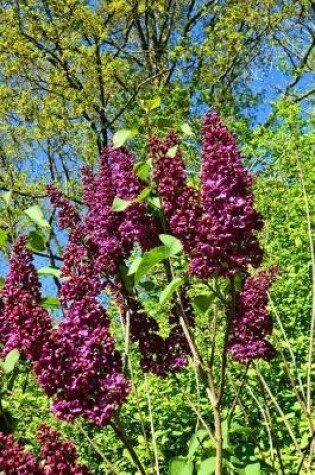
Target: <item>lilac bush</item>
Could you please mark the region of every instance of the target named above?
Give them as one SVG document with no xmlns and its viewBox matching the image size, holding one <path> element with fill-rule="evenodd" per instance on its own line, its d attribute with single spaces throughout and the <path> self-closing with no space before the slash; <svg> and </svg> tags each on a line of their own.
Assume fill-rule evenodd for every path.
<svg viewBox="0 0 315 475">
<path fill-rule="evenodd" d="M 80 210 L 53 185 L 47 185 L 47 193 L 53 206 L 58 210 L 58 225 L 69 232 L 69 239 L 62 255 L 60 298 L 64 318 L 54 327 L 47 311 L 41 307 L 40 285 L 25 238 L 19 238 L 13 247 L 9 273 L 0 295 L 0 334 L 4 356 L 13 348 L 19 349 L 22 357 L 32 362 L 38 384 L 52 400 L 51 408 L 56 417 L 70 422 L 83 415 L 93 426 L 101 427 L 111 423 L 125 445 L 127 440 L 119 421 L 119 412 L 131 389 L 126 365 L 112 335 L 111 320 L 102 301 L 102 291 L 111 297 L 119 311 L 122 325 L 130 341 L 137 344 L 141 370 L 164 377 L 186 368 L 191 356 L 199 369 L 215 414 L 216 445 L 219 463 L 216 473 L 222 469 L 222 445 L 220 413 L 223 396 L 228 352 L 234 360 L 246 364 L 257 358 L 271 360 L 276 353 L 268 338 L 272 332 L 272 321 L 267 309 L 267 292 L 277 272 L 275 268 L 268 271 L 252 271 L 261 265 L 263 257 L 257 234 L 263 227 L 262 217 L 255 209 L 252 188 L 253 178 L 243 165 L 235 138 L 215 112 L 205 115 L 202 127 L 202 158 L 200 191 L 188 182 L 179 139 L 174 131 L 163 138 L 152 136 L 149 142 L 152 171 L 150 186 L 135 174 L 135 156 L 124 147 L 103 149 L 97 171 L 86 167 L 82 171 L 84 212 Z M 181 241 L 190 271 L 183 275 L 179 287 L 171 291 L 167 322 L 160 322 L 149 314 L 140 298 L 136 281 L 129 287 L 125 279 L 134 252 L 139 256 L 145 256 L 163 250 L 165 282 L 171 286 L 175 276 L 172 260 L 160 246 L 159 234 L 171 234 Z M 219 282 L 225 279 L 230 284 L 224 298 L 218 293 L 226 318 L 225 334 L 221 360 L 221 377 L 217 388 L 212 366 L 208 367 L 195 343 L 194 334 L 196 327 L 194 308 L 188 296 L 194 281 L 209 284 L 209 280 Z M 0 462 L 9 464 L 7 470 L 19 468 L 22 475 L 31 466 L 34 473 L 87 474 L 87 469 L 75 465 L 76 454 L 70 443 L 60 441 L 58 433 L 44 426 L 39 433 L 43 461 L 38 465 L 34 457 L 26 452 L 9 436 L 1 436 L 2 452 L 10 460 L 15 457 L 16 462 Z M 127 443 L 128 450 L 141 473 L 145 473 L 137 456 Z M 159 199 L 161 206 L 153 207 L 148 195 Z M 241 290 L 235 288 L 235 277 L 241 280 Z M 115 210 L 116 201 L 124 205 Z"/>
</svg>

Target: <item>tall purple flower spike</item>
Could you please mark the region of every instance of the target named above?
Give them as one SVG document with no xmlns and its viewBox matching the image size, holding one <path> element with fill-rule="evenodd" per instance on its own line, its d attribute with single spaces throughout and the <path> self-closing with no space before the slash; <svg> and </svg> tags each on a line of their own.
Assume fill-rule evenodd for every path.
<svg viewBox="0 0 315 475">
<path fill-rule="evenodd" d="M 226 277 L 231 276 L 238 271 L 246 271 L 249 264 L 255 267 L 260 265 L 263 253 L 254 232 L 261 229 L 263 225 L 261 217 L 253 208 L 253 195 L 250 190 L 252 178 L 241 162 L 241 158 L 233 137 L 216 113 L 206 114 L 202 128 L 203 138 L 203 156 L 201 178 L 201 195 L 187 183 L 181 151 L 177 150 L 174 157 L 168 156 L 168 150 L 178 144 L 178 138 L 171 132 L 164 141 L 157 138 L 151 139 L 150 143 L 154 166 L 154 175 L 171 231 L 183 242 L 184 249 L 190 257 L 190 273 L 204 280 L 216 274 Z"/>
<path fill-rule="evenodd" d="M 254 276 L 250 276 L 245 279 L 241 292 L 236 295 L 235 308 L 234 314 L 231 313 L 232 322 L 231 336 L 229 344 L 229 351 L 233 359 L 240 362 L 245 363 L 257 358 L 268 360 L 272 359 L 275 355 L 275 351 L 272 345 L 265 338 L 272 333 L 272 321 L 271 316 L 266 308 L 268 303 L 268 291 L 272 282 L 278 273 L 278 268 L 272 267 L 269 272 L 263 271 Z"/>
<path fill-rule="evenodd" d="M 37 460 L 33 454 L 25 449 L 25 447 L 14 439 L 13 435 L 5 435 L 0 432 L 0 472 L 6 475 L 80 475 L 91 475 L 87 467 L 76 463 L 77 455 L 76 449 L 71 442 L 61 439 L 59 432 L 46 425 L 41 425 L 38 430 L 37 437 L 41 444 L 40 451 L 40 460 Z"/>
<path fill-rule="evenodd" d="M 12 255 L 9 262 L 10 266 L 9 273 L 5 280 L 5 283 L 0 293 L 0 339 L 3 345 L 2 354 L 6 354 L 10 351 L 15 348 L 19 350 L 22 356 L 29 360 L 34 361 L 40 357 L 41 351 L 41 345 L 45 340 L 52 326 L 51 320 L 48 312 L 41 307 L 40 283 L 38 279 L 36 270 L 32 262 L 32 253 L 25 246 L 27 241 L 25 237 L 21 237 L 13 244 Z"/>
<path fill-rule="evenodd" d="M 256 268 L 261 264 L 263 253 L 255 233 L 263 227 L 262 217 L 253 209 L 254 197 L 250 189 L 252 184 L 252 177 L 242 164 L 240 152 L 238 150 L 233 136 L 215 112 L 206 115 L 202 128 L 203 138 L 203 156 L 201 180 L 201 203 L 205 212 L 198 231 L 199 237 L 197 246 L 190 265 L 191 272 L 201 278 L 207 278 L 214 273 L 224 276 L 231 276 L 237 271 L 246 271 L 249 264 Z"/>
</svg>

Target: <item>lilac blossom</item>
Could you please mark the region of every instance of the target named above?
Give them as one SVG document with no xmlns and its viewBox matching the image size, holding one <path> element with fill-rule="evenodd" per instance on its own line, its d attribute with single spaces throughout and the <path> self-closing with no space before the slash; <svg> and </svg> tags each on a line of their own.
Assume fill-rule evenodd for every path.
<svg viewBox="0 0 315 475">
<path fill-rule="evenodd" d="M 25 248 L 27 241 L 25 237 L 21 237 L 13 244 L 12 255 L 9 262 L 10 266 L 10 270 L 0 294 L 1 303 L 0 314 L 0 338 L 3 344 L 2 354 L 6 354 L 14 348 L 18 349 L 22 355 L 29 360 L 35 361 L 40 357 L 42 344 L 45 340 L 52 326 L 50 317 L 47 311 L 41 307 L 40 283 L 38 279 L 36 270 L 32 262 L 32 252 Z"/>
<path fill-rule="evenodd" d="M 7 475 L 42 475 L 42 473 L 33 454 L 25 450 L 24 446 L 15 441 L 13 435 L 6 435 L 0 432 L 0 473 Z"/>
<path fill-rule="evenodd" d="M 85 465 L 76 464 L 77 456 L 77 452 L 72 443 L 66 440 L 62 440 L 59 432 L 44 424 L 42 424 L 38 429 L 37 438 L 41 444 L 40 449 L 40 453 L 41 463 L 40 461 L 41 473 L 44 475 L 89 475 L 91 473 Z"/>
<path fill-rule="evenodd" d="M 274 267 L 269 272 L 263 271 L 254 276 L 248 276 L 243 283 L 241 291 L 235 295 L 235 309 L 230 308 L 231 327 L 231 336 L 229 344 L 229 350 L 233 359 L 245 363 L 257 358 L 262 358 L 266 360 L 272 359 L 275 353 L 273 346 L 266 339 L 272 332 L 272 319 L 267 309 L 268 299 L 268 290 L 273 280 L 278 273 L 278 269 Z"/>
<path fill-rule="evenodd" d="M 38 459 L 21 444 L 16 441 L 12 435 L 5 435 L 0 432 L 0 472 L 6 475 L 88 475 L 91 473 L 86 466 L 82 465 L 76 463 L 77 457 L 77 453 L 72 443 L 61 439 L 59 432 L 46 425 L 41 425 L 38 430 L 37 437 L 41 444 L 40 451 L 40 455 Z"/>
</svg>

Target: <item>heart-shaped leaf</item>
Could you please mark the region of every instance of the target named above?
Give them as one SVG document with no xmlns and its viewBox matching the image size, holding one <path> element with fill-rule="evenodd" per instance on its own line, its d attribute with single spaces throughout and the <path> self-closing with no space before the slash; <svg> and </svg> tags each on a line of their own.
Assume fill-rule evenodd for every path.
<svg viewBox="0 0 315 475">
<path fill-rule="evenodd" d="M 42 228 L 50 228 L 50 224 L 48 222 L 45 218 L 42 210 L 39 205 L 35 205 L 26 209 L 24 212 L 36 225 Z"/>
<path fill-rule="evenodd" d="M 118 148 L 123 146 L 128 139 L 136 135 L 138 131 L 136 130 L 138 129 L 121 129 L 116 132 L 113 136 L 113 144 L 114 148 Z"/>
<path fill-rule="evenodd" d="M 178 145 L 176 145 L 172 147 L 167 151 L 167 156 L 171 158 L 174 158 L 176 155 L 178 149 Z"/>
<path fill-rule="evenodd" d="M 197 475 L 213 475 L 215 472 L 215 465 L 216 461 L 215 457 L 211 457 L 202 461 L 199 467 L 199 469 L 197 473 Z"/>
<path fill-rule="evenodd" d="M 178 456 L 171 459 L 169 463 L 169 467 L 168 474 L 171 475 L 192 475 L 194 470 L 194 464 L 191 462 L 189 462 L 183 457 Z"/>
<path fill-rule="evenodd" d="M 159 238 L 163 244 L 164 244 L 167 249 L 168 253 L 168 257 L 175 255 L 181 252 L 183 248 L 181 241 L 175 237 L 171 235 L 165 234 L 161 234 L 160 233 Z"/>
<path fill-rule="evenodd" d="M 189 124 L 187 123 L 185 123 L 181 125 L 181 129 L 183 132 L 185 134 L 189 136 L 194 135 L 194 133 L 191 128 Z"/>
<path fill-rule="evenodd" d="M 159 299 L 160 304 L 164 304 L 166 301 L 170 299 L 173 294 L 183 283 L 184 282 L 183 279 L 179 278 L 174 278 L 166 287 L 161 293 Z"/>
<path fill-rule="evenodd" d="M 112 210 L 115 212 L 121 212 L 125 210 L 131 203 L 130 201 L 124 200 L 118 197 L 115 197 L 112 206 Z"/>
<path fill-rule="evenodd" d="M 4 361 L 2 364 L 3 371 L 7 374 L 11 373 L 14 369 L 16 365 L 19 360 L 20 354 L 18 350 L 16 349 L 12 349 L 7 355 Z"/>
</svg>

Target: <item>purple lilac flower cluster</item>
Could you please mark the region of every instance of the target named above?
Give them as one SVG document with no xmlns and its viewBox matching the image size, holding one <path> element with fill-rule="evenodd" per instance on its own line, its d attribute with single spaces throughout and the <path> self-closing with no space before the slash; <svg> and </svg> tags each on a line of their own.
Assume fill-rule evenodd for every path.
<svg viewBox="0 0 315 475">
<path fill-rule="evenodd" d="M 2 433 L 0 433 L 0 473 L 7 475 L 42 475 L 37 462 L 33 454 L 29 452 L 27 452 L 23 446 L 16 442 L 12 435 L 5 435 Z"/>
<path fill-rule="evenodd" d="M 254 210 L 254 197 L 251 191 L 252 177 L 244 167 L 233 136 L 216 113 L 208 113 L 204 120 L 202 130 L 203 137 L 202 154 L 201 189 L 200 194 L 187 184 L 183 160 L 180 150 L 176 150 L 175 156 L 169 156 L 169 150 L 178 145 L 178 139 L 172 131 L 164 141 L 156 137 L 150 140 L 151 151 L 154 167 L 154 175 L 171 231 L 182 241 L 185 252 L 190 256 L 190 273 L 202 279 L 217 275 L 224 277 L 232 277 L 237 272 L 247 273 L 249 265 L 257 268 L 261 264 L 263 253 L 255 233 L 263 227 L 262 217 Z M 244 362 L 256 357 L 271 358 L 274 353 L 272 346 L 264 339 L 271 327 L 267 325 L 268 319 L 254 332 L 251 326 L 246 326 L 248 315 L 241 319 L 239 311 L 232 322 L 231 353 L 234 358 Z M 253 301 L 253 313 L 257 305 L 257 315 L 267 315 L 265 299 Z M 257 280 L 248 278 L 247 288 Z M 244 328 L 244 338 L 240 337 Z"/>
<path fill-rule="evenodd" d="M 120 406 L 125 401 L 130 389 L 129 384 L 121 374 L 122 368 L 121 356 L 115 349 L 115 344 L 109 330 L 110 321 L 104 309 L 98 299 L 98 295 L 102 289 L 102 283 L 97 271 L 93 267 L 93 262 L 83 262 L 89 249 L 77 246 L 77 253 L 73 254 L 72 242 L 70 244 L 71 254 L 66 248 L 64 265 L 62 269 L 63 275 L 70 277 L 62 283 L 61 292 L 61 299 L 67 306 L 65 316 L 57 328 L 52 331 L 49 338 L 42 347 L 40 359 L 35 363 L 34 368 L 39 384 L 50 397 L 54 397 L 52 405 L 52 410 L 57 417 L 70 421 L 83 414 L 92 423 L 97 426 L 102 426 L 107 424 Z"/>
<path fill-rule="evenodd" d="M 241 157 L 232 135 L 216 113 L 206 114 L 202 128 L 203 138 L 203 157 L 201 179 L 201 196 L 191 187 L 186 184 L 184 165 L 179 149 L 174 157 L 168 157 L 168 150 L 179 142 L 172 132 L 164 141 L 154 137 L 150 143 L 154 166 L 154 175 L 158 185 L 158 190 L 163 200 L 164 209 L 169 220 L 171 231 L 181 239 L 185 250 L 191 256 L 190 273 L 204 279 L 216 274 L 226 277 L 232 275 L 237 271 L 246 271 L 249 264 L 258 267 L 262 259 L 262 251 L 254 232 L 261 229 L 263 225 L 261 217 L 253 208 L 253 195 L 249 190 L 253 180 L 241 163 Z"/>
<path fill-rule="evenodd" d="M 80 216 L 74 205 L 68 199 L 64 197 L 61 191 L 57 189 L 54 185 L 50 184 L 46 186 L 46 190 L 52 204 L 60 209 L 58 216 L 58 224 L 61 229 L 72 229 L 78 224 L 80 220 Z"/>
<path fill-rule="evenodd" d="M 40 456 L 42 460 L 39 465 L 42 467 L 42 475 L 88 475 L 91 473 L 86 466 L 77 464 L 76 462 L 77 458 L 77 451 L 71 442 L 61 439 L 59 432 L 44 424 L 38 428 L 37 438 L 41 444 L 40 451 Z"/>
<path fill-rule="evenodd" d="M 115 413 L 120 405 L 124 403 L 129 392 L 129 384 L 121 374 L 122 364 L 119 352 L 115 350 L 114 341 L 109 332 L 109 323 L 107 315 L 99 302 L 91 295 L 87 295 L 71 305 L 65 317 L 56 330 L 51 334 L 51 338 L 43 346 L 41 357 L 34 367 L 38 382 L 48 396 L 53 397 L 52 410 L 58 418 L 69 421 L 73 420 L 79 416 L 85 416 L 93 425 L 102 426 L 107 424 Z"/>
<path fill-rule="evenodd" d="M 157 245 L 159 231 L 157 219 L 148 215 L 146 203 L 130 203 L 126 210 L 121 212 L 113 212 L 112 207 L 115 197 L 132 202 L 146 186 L 136 176 L 133 171 L 135 161 L 133 155 L 123 148 L 103 150 L 100 159 L 100 170 L 96 175 L 85 168 L 83 180 L 84 188 L 84 201 L 88 208 L 88 212 L 85 221 L 86 232 L 98 250 L 99 260 L 103 271 L 111 273 L 115 272 L 122 260 L 129 256 L 135 242 L 139 243 L 140 247 L 145 251 Z"/>
<path fill-rule="evenodd" d="M 62 274 L 65 279 L 61 288 L 61 300 L 67 307 L 65 318 L 52 334 L 50 339 L 44 346 L 40 361 L 36 363 L 35 368 L 39 383 L 50 396 L 55 396 L 52 408 L 55 414 L 62 419 L 71 420 L 80 415 L 85 415 L 92 424 L 100 426 L 107 424 L 118 408 L 125 400 L 130 389 L 129 384 L 121 374 L 122 367 L 120 354 L 114 349 L 114 342 L 109 331 L 109 320 L 97 297 L 103 288 L 102 275 L 111 275 L 116 272 L 119 265 L 130 253 L 135 239 L 146 248 L 152 247 L 157 239 L 152 218 L 146 215 L 146 204 L 132 204 L 126 212 L 116 213 L 111 209 L 115 197 L 128 200 L 134 199 L 144 187 L 133 173 L 134 157 L 124 149 L 118 150 L 102 150 L 99 173 L 95 173 L 88 169 L 84 169 L 84 202 L 87 207 L 86 215 L 71 231 L 69 243 L 63 254 Z M 66 215 L 71 206 L 65 198 L 50 187 L 46 190 L 51 195 L 53 205 L 59 208 L 61 216 Z"/>
<path fill-rule="evenodd" d="M 20 351 L 21 355 L 31 361 L 36 361 L 41 356 L 41 342 L 45 341 L 46 337 L 52 326 L 50 317 L 47 311 L 41 307 L 40 283 L 38 279 L 36 270 L 32 262 L 32 253 L 26 247 L 26 238 L 20 237 L 13 246 L 10 262 L 10 270 L 0 294 L 1 303 L 0 308 L 0 339 L 3 345 L 2 354 L 6 354 L 13 349 L 16 348 Z"/>
<path fill-rule="evenodd" d="M 262 217 L 254 210 L 253 205 L 254 198 L 250 188 L 252 184 L 252 177 L 242 164 L 240 153 L 237 148 L 234 138 L 216 113 L 206 114 L 202 128 L 203 138 L 203 155 L 201 181 L 201 201 L 204 211 L 204 215 L 198 230 L 199 241 L 190 265 L 191 272 L 201 278 L 206 278 L 215 273 L 225 277 L 233 275 L 237 271 L 246 271 L 249 264 L 257 268 L 261 264 L 263 252 L 254 233 L 263 227 Z"/>
<path fill-rule="evenodd" d="M 118 286 L 109 285 L 110 290 L 120 310 L 122 317 L 125 323 L 128 311 L 130 314 L 130 334 L 132 342 L 137 342 L 140 354 L 140 364 L 143 371 L 152 373 L 161 376 L 166 376 L 171 372 L 177 372 L 187 367 L 190 350 L 178 318 L 178 313 L 176 308 L 177 304 L 175 300 L 172 303 L 168 320 L 170 330 L 167 337 L 160 336 L 160 326 L 156 319 L 150 316 L 145 310 L 139 301 L 130 296 L 124 298 Z M 194 326 L 194 317 L 192 308 L 184 289 L 181 290 L 181 304 L 188 322 L 190 326 Z"/>
<path fill-rule="evenodd" d="M 180 238 L 183 244 L 184 250 L 189 254 L 193 253 L 198 241 L 198 232 L 203 211 L 199 203 L 199 197 L 197 191 L 186 183 L 186 178 L 184 162 L 180 149 L 178 147 L 174 156 L 169 156 L 169 150 L 179 146 L 179 141 L 177 136 L 174 132 L 170 132 L 164 141 L 154 136 L 150 141 L 150 146 L 154 167 L 153 176 L 157 184 L 158 193 L 161 196 L 164 210 L 169 222 L 170 231 Z"/>
<path fill-rule="evenodd" d="M 261 358 L 268 360 L 273 358 L 275 351 L 273 347 L 265 338 L 272 333 L 272 319 L 267 309 L 268 297 L 267 293 L 273 280 L 276 276 L 278 272 L 277 267 L 272 267 L 269 272 L 263 271 L 254 276 L 249 276 L 244 280 L 241 292 L 237 293 L 235 301 L 235 310 L 230 309 L 232 321 L 232 333 L 229 345 L 229 350 L 233 359 L 245 363 L 257 358 Z"/>
<path fill-rule="evenodd" d="M 70 442 L 61 440 L 59 432 L 45 425 L 41 425 L 38 431 L 37 437 L 41 444 L 40 451 L 40 461 L 38 461 L 32 453 L 26 450 L 24 446 L 20 444 L 14 439 L 13 435 L 5 435 L 0 432 L 0 472 L 6 475 L 90 475 L 90 473 L 87 467 L 76 463 L 77 455 L 75 448 Z"/>
</svg>

